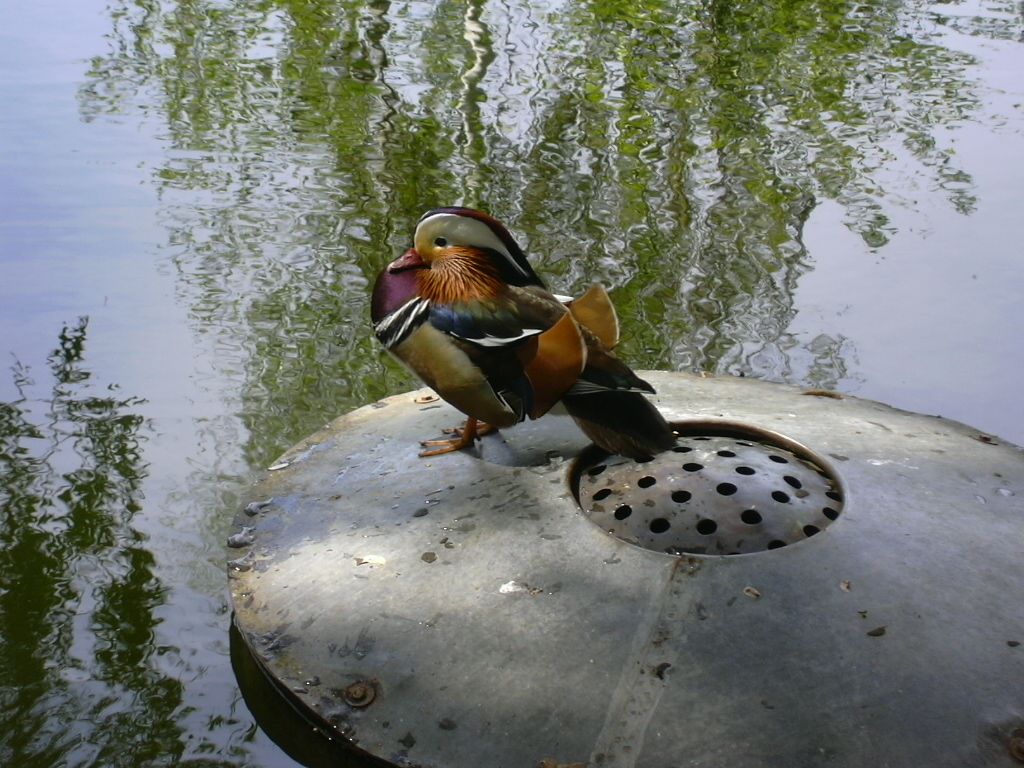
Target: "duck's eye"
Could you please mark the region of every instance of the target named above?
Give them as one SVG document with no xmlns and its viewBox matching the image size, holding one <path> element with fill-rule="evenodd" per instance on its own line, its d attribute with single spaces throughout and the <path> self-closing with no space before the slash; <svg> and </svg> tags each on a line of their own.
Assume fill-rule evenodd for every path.
<svg viewBox="0 0 1024 768">
<path fill-rule="evenodd" d="M 448 243 L 445 237 L 437 237 L 434 241 L 434 245 L 438 247 L 446 247 Z"/>
</svg>

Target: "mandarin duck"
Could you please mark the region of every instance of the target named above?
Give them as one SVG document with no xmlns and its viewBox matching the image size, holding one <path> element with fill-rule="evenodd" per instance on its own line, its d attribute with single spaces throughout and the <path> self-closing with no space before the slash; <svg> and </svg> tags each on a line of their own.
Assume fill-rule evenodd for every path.
<svg viewBox="0 0 1024 768">
<path fill-rule="evenodd" d="M 595 285 L 576 301 L 550 294 L 507 229 L 490 215 L 470 208 L 448 207 L 426 211 L 416 226 L 413 246 L 379 274 L 372 294 L 371 313 L 375 334 L 383 345 L 442 398 L 467 416 L 466 424 L 454 440 L 426 441 L 422 444 L 442 446 L 419 454 L 432 456 L 469 447 L 483 432 L 538 418 L 560 401 L 585 434 L 603 450 L 641 460 L 674 446 L 674 431 L 644 394 L 655 390 L 611 352 L 618 340 L 618 322 L 606 290 Z"/>
</svg>

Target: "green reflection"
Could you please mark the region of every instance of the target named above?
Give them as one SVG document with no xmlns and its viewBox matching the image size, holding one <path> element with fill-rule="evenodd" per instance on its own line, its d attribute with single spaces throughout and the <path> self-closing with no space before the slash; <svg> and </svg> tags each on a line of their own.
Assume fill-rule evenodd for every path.
<svg viewBox="0 0 1024 768">
<path fill-rule="evenodd" d="M 951 212 L 969 215 L 978 204 L 971 175 L 959 165 L 944 135 L 976 114 L 971 57 L 943 46 L 935 25 L 1008 40 L 1017 22 L 945 16 L 913 2 L 836 0 L 531 2 L 339 0 L 112 0 L 109 50 L 90 61 L 79 110 L 86 121 L 127 116 L 156 125 L 165 150 L 152 173 L 168 235 L 166 248 L 197 342 L 238 396 L 230 405 L 248 430 L 243 451 L 251 466 L 266 466 L 287 447 L 338 414 L 414 384 L 381 351 L 369 332 L 367 298 L 374 275 L 407 245 L 418 215 L 429 206 L 462 203 L 486 208 L 510 224 L 554 288 L 578 292 L 594 281 L 611 286 L 624 326 L 623 355 L 638 367 L 725 371 L 831 389 L 854 377 L 855 349 L 842 337 L 797 338 L 790 332 L 796 287 L 815 262 L 802 243 L 803 228 L 820 200 L 836 201 L 847 225 L 874 249 L 884 249 L 895 232 L 892 211 L 915 203 L 890 195 L 892 173 L 913 174 L 921 187 L 942 189 Z M 55 369 L 54 416 L 42 418 L 28 401 L 3 405 L 4 491 L 14 501 L 6 517 L 4 574 L 13 574 L 0 603 L 19 621 L 3 645 L 9 739 L 0 758 L 29 756 L 41 765 L 85 743 L 133 742 L 145 728 L 165 754 L 180 754 L 181 686 L 154 672 L 153 615 L 163 598 L 147 552 L 130 525 L 141 474 L 132 401 L 108 397 L 98 412 L 77 394 L 84 324 L 61 335 L 68 378 Z M 129 701 L 122 714 L 143 719 L 138 732 L 81 724 L 70 712 L 102 713 L 114 688 Z M 88 458 L 61 430 L 91 418 Z M 106 587 L 82 591 L 87 569 Z M 72 685 L 75 670 L 100 682 Z"/>
<path fill-rule="evenodd" d="M 822 337 L 800 342 L 789 335 L 794 289 L 813 261 L 801 242 L 802 229 L 818 200 L 835 199 L 846 210 L 846 224 L 877 249 L 895 232 L 887 210 L 911 202 L 886 198 L 887 166 L 910 163 L 924 184 L 944 188 L 953 211 L 974 210 L 973 181 L 936 134 L 968 119 L 977 105 L 968 73 L 973 60 L 937 44 L 919 30 L 922 11 L 913 3 L 827 0 L 674 3 L 605 0 L 565 6 L 525 3 L 254 0 L 227 4 L 192 0 L 112 4 L 111 52 L 94 60 L 81 99 L 86 116 L 140 109 L 166 126 L 167 158 L 153 178 L 164 197 L 170 249 L 197 334 L 210 339 L 223 372 L 244 371 L 240 409 L 251 434 L 247 458 L 259 465 L 332 416 L 412 383 L 404 373 L 383 361 L 367 330 L 366 297 L 373 275 L 406 244 L 417 215 L 430 205 L 462 203 L 487 207 L 528 240 L 533 258 L 561 290 L 578 290 L 595 281 L 611 285 L 626 327 L 625 355 L 641 366 L 724 371 L 837 387 L 849 376 L 850 342 Z"/>
<path fill-rule="evenodd" d="M 28 371 L 16 365 L 12 373 L 21 398 L 0 404 L 0 659 L 0 714 L 4 723 L 0 760 L 4 765 L 47 766 L 74 764 L 139 765 L 181 753 L 180 732 L 172 717 L 182 700 L 182 684 L 158 670 L 153 635 L 166 591 L 154 575 L 154 562 L 143 537 L 130 523 L 142 500 L 140 487 L 147 470 L 140 453 L 146 425 L 134 410 L 143 401 L 118 395 L 115 386 L 100 387 L 84 364 L 87 319 L 61 330 L 58 345 L 49 357 L 50 392 L 34 398 L 37 388 Z"/>
</svg>

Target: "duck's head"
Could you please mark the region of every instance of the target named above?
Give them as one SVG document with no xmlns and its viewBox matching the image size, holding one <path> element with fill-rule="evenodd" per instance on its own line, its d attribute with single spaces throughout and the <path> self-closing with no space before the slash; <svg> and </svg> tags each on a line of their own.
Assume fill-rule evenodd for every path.
<svg viewBox="0 0 1024 768">
<path fill-rule="evenodd" d="M 514 285 L 543 285 L 528 263 L 523 252 L 502 222 L 481 211 L 462 207 L 444 207 L 429 210 L 419 219 L 414 235 L 413 246 L 387 267 L 388 271 L 394 273 L 415 269 L 430 269 L 448 259 L 472 257 L 489 260 L 505 282 Z"/>
</svg>

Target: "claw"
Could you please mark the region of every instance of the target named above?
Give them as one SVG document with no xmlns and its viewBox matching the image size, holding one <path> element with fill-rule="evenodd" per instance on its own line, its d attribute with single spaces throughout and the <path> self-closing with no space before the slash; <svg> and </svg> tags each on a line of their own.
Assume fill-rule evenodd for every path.
<svg viewBox="0 0 1024 768">
<path fill-rule="evenodd" d="M 431 457 L 461 450 L 473 445 L 477 437 L 485 435 L 496 430 L 493 426 L 479 422 L 474 418 L 468 417 L 464 428 L 450 428 L 442 430 L 443 433 L 456 435 L 453 439 L 441 440 L 431 440 L 421 441 L 422 446 L 440 446 L 432 450 L 420 452 L 419 457 Z"/>
</svg>

